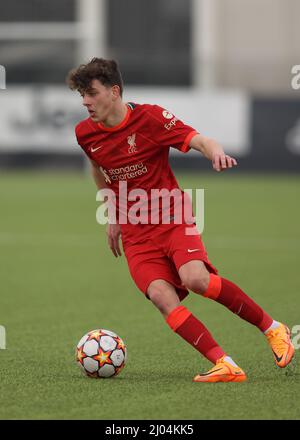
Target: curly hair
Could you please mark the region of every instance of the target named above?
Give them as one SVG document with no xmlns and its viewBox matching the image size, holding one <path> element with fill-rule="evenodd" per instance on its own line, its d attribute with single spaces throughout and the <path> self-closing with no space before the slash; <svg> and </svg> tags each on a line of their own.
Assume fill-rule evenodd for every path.
<svg viewBox="0 0 300 440">
<path fill-rule="evenodd" d="M 82 64 L 77 68 L 72 69 L 68 74 L 66 80 L 67 84 L 71 90 L 77 90 L 80 92 L 86 91 L 90 86 L 92 80 L 96 79 L 100 81 L 104 86 L 111 86 L 118 85 L 120 89 L 120 94 L 122 97 L 123 91 L 123 82 L 120 70 L 119 71 L 118 63 L 114 60 L 108 60 L 101 58 L 93 58 L 90 62 L 86 64 Z"/>
</svg>

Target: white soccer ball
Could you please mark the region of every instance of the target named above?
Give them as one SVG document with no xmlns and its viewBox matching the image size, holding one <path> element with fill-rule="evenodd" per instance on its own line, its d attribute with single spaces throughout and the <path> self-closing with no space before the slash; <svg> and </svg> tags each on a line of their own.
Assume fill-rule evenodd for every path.
<svg viewBox="0 0 300 440">
<path fill-rule="evenodd" d="M 115 376 L 124 368 L 127 358 L 127 349 L 122 339 L 115 333 L 111 331 L 103 329 L 97 329 L 89 332 L 82 337 L 77 345 L 76 352 L 76 360 L 83 373 L 89 377 L 98 378 L 107 378 Z"/>
</svg>

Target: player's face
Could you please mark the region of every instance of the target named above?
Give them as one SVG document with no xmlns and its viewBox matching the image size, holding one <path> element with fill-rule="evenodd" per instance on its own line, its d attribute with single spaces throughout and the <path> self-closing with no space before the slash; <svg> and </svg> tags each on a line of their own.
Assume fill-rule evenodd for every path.
<svg viewBox="0 0 300 440">
<path fill-rule="evenodd" d="M 104 122 L 108 117 L 112 110 L 113 110 L 114 104 L 119 95 L 118 86 L 108 87 L 110 86 L 105 86 L 97 79 L 92 80 L 89 88 L 81 93 L 83 100 L 83 105 L 86 107 L 91 118 L 95 122 Z"/>
</svg>

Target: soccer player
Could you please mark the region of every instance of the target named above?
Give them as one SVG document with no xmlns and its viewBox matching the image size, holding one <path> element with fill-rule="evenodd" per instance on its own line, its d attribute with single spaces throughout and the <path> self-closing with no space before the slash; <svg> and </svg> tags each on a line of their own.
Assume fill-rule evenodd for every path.
<svg viewBox="0 0 300 440">
<path fill-rule="evenodd" d="M 204 246 L 195 225 L 185 219 L 180 223 L 173 221 L 176 213 L 176 202 L 171 203 L 170 224 L 161 221 L 164 214 L 160 206 L 158 222 L 134 221 L 128 217 L 126 222 L 120 221 L 121 210 L 120 183 L 127 183 L 126 191 L 141 190 L 149 196 L 152 189 L 180 190 L 168 162 L 169 148 L 175 148 L 186 154 L 192 148 L 211 161 L 213 169 L 218 172 L 237 166 L 236 160 L 225 154 L 222 147 L 214 140 L 206 137 L 176 118 L 173 114 L 157 105 L 126 103 L 122 100 L 123 86 L 121 74 L 116 61 L 94 58 L 90 62 L 70 71 L 67 80 L 69 87 L 80 92 L 89 117 L 76 126 L 77 141 L 91 162 L 92 173 L 98 189 L 111 188 L 116 196 L 116 203 L 119 210 L 117 222 L 109 224 L 107 230 L 108 244 L 115 257 L 122 256 L 119 244 L 120 235 L 132 278 L 138 287 L 162 314 L 170 328 L 215 365 L 206 373 L 196 375 L 193 380 L 197 382 L 241 382 L 246 380 L 246 374 L 217 343 L 203 323 L 192 314 L 181 302 L 187 295 L 189 290 L 221 304 L 244 320 L 257 327 L 265 336 L 273 352 L 276 365 L 282 368 L 289 364 L 294 354 L 294 348 L 290 339 L 290 331 L 287 326 L 274 320 L 234 283 L 220 276 L 209 260 Z M 141 204 L 141 211 L 147 211 L 146 221 L 150 215 L 147 204 Z"/>
</svg>

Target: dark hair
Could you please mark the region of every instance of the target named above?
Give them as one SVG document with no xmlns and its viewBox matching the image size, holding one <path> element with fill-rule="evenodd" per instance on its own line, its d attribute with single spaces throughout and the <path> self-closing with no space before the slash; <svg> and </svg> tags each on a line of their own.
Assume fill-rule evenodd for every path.
<svg viewBox="0 0 300 440">
<path fill-rule="evenodd" d="M 101 58 L 93 58 L 90 62 L 86 64 L 82 64 L 77 68 L 71 70 L 67 76 L 66 81 L 71 90 L 78 90 L 79 92 L 86 91 L 90 86 L 92 80 L 95 79 L 99 80 L 104 86 L 111 86 L 118 85 L 120 89 L 120 94 L 122 97 L 123 89 L 123 82 L 121 74 L 119 69 L 118 64 L 115 60 L 108 60 Z"/>
</svg>

